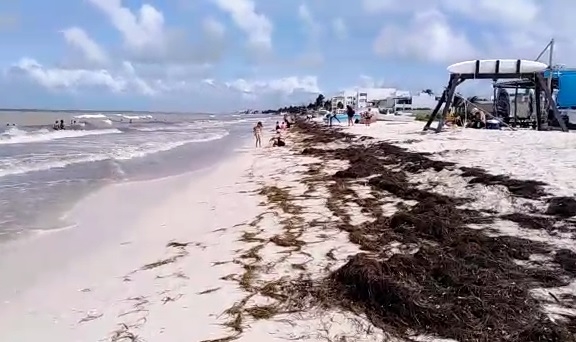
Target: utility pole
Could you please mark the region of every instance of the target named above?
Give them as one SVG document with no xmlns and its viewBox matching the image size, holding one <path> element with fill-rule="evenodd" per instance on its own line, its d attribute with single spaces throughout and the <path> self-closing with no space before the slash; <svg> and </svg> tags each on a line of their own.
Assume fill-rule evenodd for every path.
<svg viewBox="0 0 576 342">
<path fill-rule="evenodd" d="M 554 68 L 553 64 L 554 44 L 555 43 L 554 38 L 552 38 L 549 44 L 549 66 L 550 72 L 548 80 L 548 89 L 549 87 L 551 94 L 552 92 L 552 83 Z"/>
<path fill-rule="evenodd" d="M 539 61 L 542 56 L 547 52 L 548 52 L 549 58 L 548 62 L 549 74 L 547 81 L 551 94 L 552 92 L 552 82 L 554 74 L 555 69 L 553 63 L 554 51 L 554 47 L 555 41 L 553 37 L 550 41 L 538 56 L 538 57 L 534 60 Z M 549 109 L 551 109 L 551 103 L 547 103 L 548 110 Z"/>
</svg>

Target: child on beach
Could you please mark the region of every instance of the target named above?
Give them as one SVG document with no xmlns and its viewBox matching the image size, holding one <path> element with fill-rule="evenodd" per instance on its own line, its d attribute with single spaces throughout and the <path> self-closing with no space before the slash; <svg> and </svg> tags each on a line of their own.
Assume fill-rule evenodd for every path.
<svg viewBox="0 0 576 342">
<path fill-rule="evenodd" d="M 259 122 L 254 126 L 253 131 L 255 138 L 255 143 L 256 147 L 261 147 L 262 145 L 262 134 L 263 124 L 260 122 Z"/>
<path fill-rule="evenodd" d="M 364 120 L 365 126 L 370 126 L 373 117 L 371 111 L 369 107 L 365 112 L 364 115 Z"/>
</svg>

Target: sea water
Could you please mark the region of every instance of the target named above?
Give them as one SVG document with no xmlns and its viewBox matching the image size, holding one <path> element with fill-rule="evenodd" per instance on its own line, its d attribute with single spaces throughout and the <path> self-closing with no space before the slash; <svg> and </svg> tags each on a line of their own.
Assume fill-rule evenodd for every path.
<svg viewBox="0 0 576 342">
<path fill-rule="evenodd" d="M 66 125 L 71 122 L 73 113 L 20 113 L 16 120 L 13 112 L 10 117 L 0 115 L 0 122 L 8 125 L 0 127 L 0 241 L 39 232 L 66 227 L 65 214 L 79 200 L 94 190 L 114 182 L 151 179 L 184 173 L 216 163 L 234 150 L 251 132 L 251 126 L 260 119 L 251 116 L 230 115 L 174 114 L 157 114 L 152 117 L 116 114 L 102 114 L 101 122 L 96 118 L 64 130 L 53 130 L 51 126 L 54 117 L 64 117 Z"/>
</svg>

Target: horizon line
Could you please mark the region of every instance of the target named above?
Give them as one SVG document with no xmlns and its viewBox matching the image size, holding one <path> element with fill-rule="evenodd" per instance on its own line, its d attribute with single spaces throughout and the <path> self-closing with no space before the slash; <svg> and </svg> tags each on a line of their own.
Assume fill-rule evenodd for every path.
<svg viewBox="0 0 576 342">
<path fill-rule="evenodd" d="M 37 108 L 0 108 L 0 113 L 7 112 L 58 112 L 73 113 L 77 112 L 88 113 L 138 113 L 159 114 L 157 113 L 166 114 L 225 114 L 228 112 L 201 112 L 173 111 L 151 110 L 125 110 L 121 109 L 111 110 L 84 109 L 59 109 Z"/>
</svg>

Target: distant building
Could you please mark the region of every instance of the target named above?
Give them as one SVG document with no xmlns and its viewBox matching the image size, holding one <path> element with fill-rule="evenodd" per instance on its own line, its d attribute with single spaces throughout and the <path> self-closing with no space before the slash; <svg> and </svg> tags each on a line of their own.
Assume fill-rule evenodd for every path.
<svg viewBox="0 0 576 342">
<path fill-rule="evenodd" d="M 434 108 L 437 102 L 437 97 L 433 95 L 424 92 L 413 94 L 409 91 L 399 90 L 395 88 L 360 88 L 353 90 L 342 91 L 331 98 L 332 108 L 337 108 L 338 103 L 342 103 L 344 108 L 348 105 L 360 109 L 368 107 L 370 105 L 383 110 L 389 109 L 395 111 L 402 111 L 420 109 L 430 109 Z"/>
<path fill-rule="evenodd" d="M 341 103 L 343 108 L 345 108 L 346 100 L 346 96 L 342 95 L 337 95 L 331 98 L 331 106 L 335 111 L 338 107 L 338 103 L 339 105 Z"/>
</svg>

